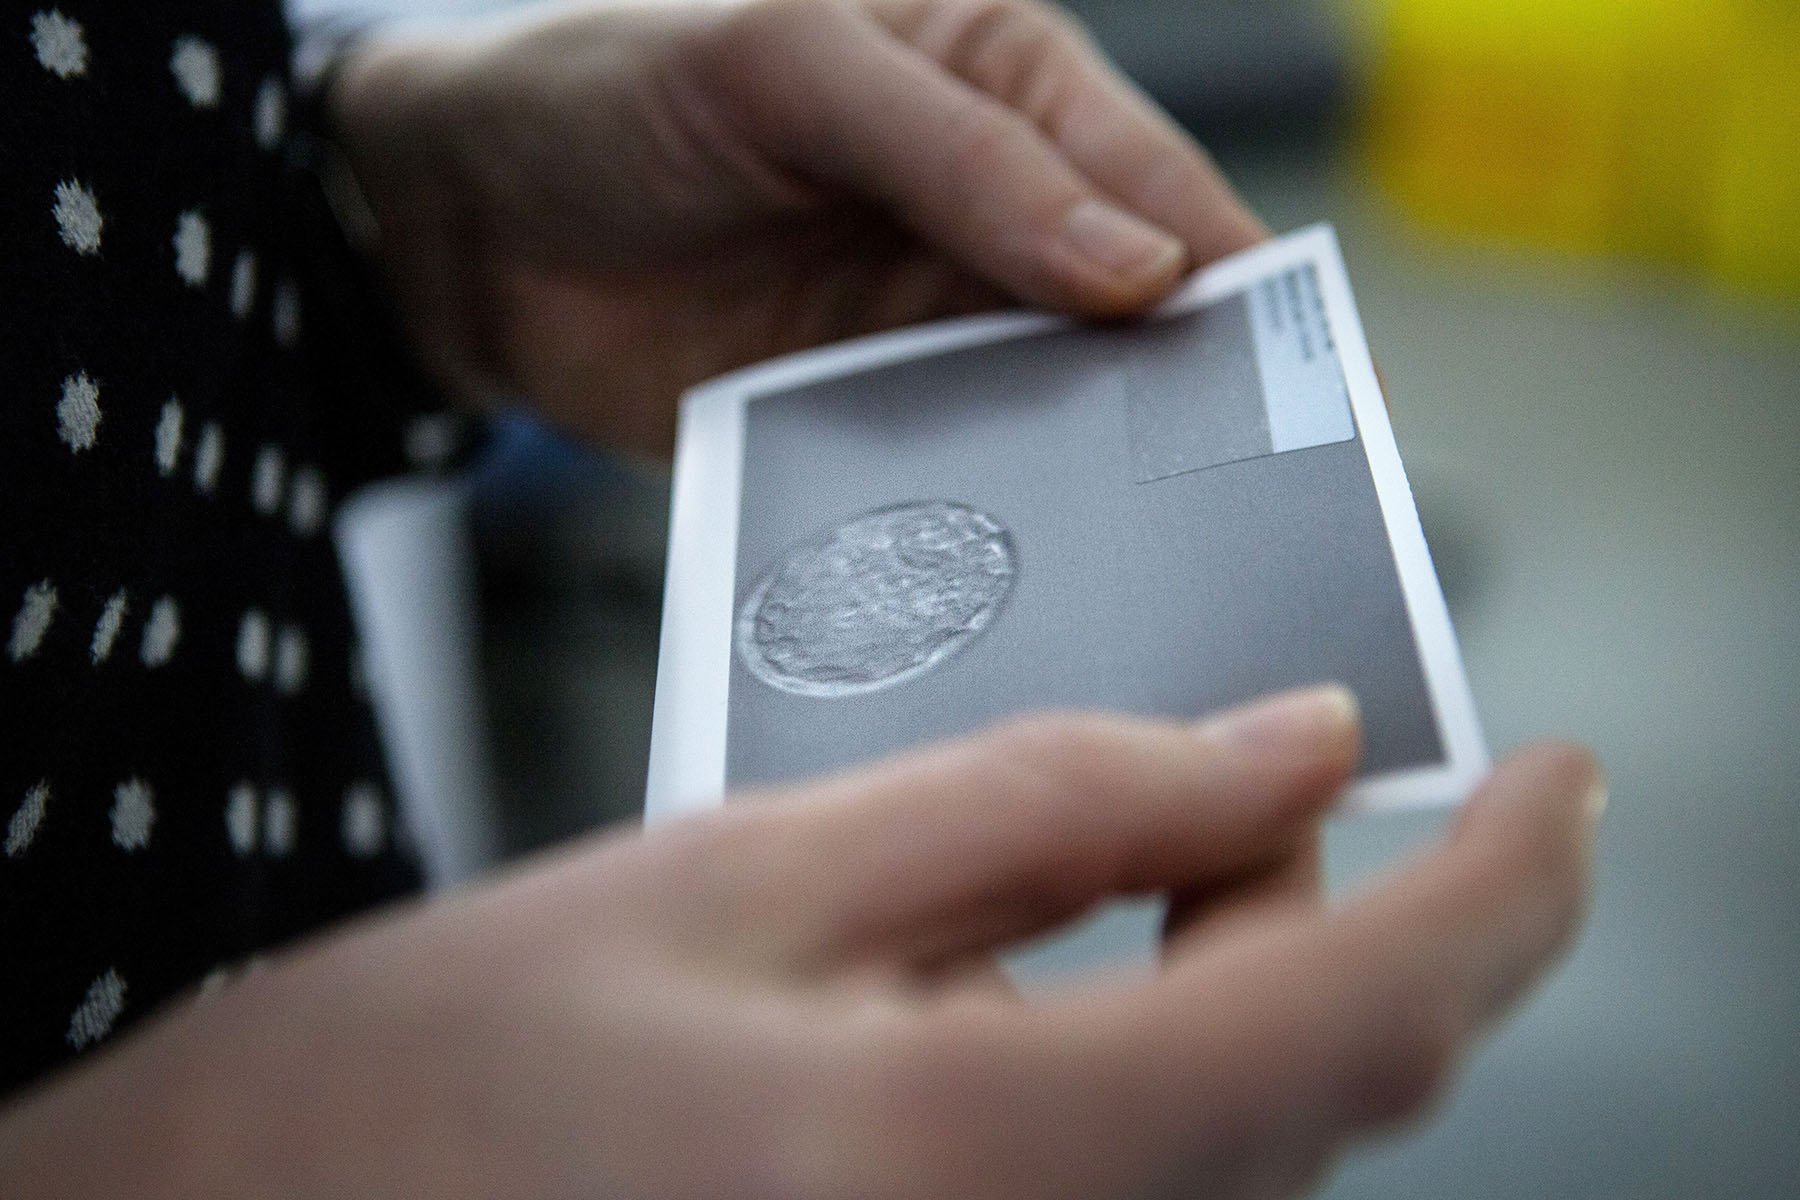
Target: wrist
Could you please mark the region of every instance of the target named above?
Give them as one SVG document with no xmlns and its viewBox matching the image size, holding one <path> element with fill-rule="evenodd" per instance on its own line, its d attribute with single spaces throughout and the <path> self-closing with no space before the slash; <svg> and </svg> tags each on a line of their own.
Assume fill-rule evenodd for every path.
<svg viewBox="0 0 1800 1200">
<path fill-rule="evenodd" d="M 371 250 L 378 253 L 406 236 L 409 223 L 400 219 L 410 205 L 429 204 L 442 194 L 453 193 L 454 157 L 444 140 L 442 101 L 435 96 L 434 58 L 412 42 L 384 34 L 367 36 L 346 44 L 318 80 L 317 100 L 323 135 L 340 156 L 371 227 L 350 233 L 359 241 L 372 240 Z"/>
<path fill-rule="evenodd" d="M 434 34 L 388 31 L 352 42 L 322 78 L 318 99 L 329 150 L 319 175 L 346 237 L 370 261 L 423 362 L 441 382 L 466 399 L 482 399 L 503 390 L 506 373 L 485 302 L 491 238 L 485 217 L 488 198 L 470 169 L 469 146 L 476 120 L 474 89 L 468 86 L 470 47 Z"/>
</svg>

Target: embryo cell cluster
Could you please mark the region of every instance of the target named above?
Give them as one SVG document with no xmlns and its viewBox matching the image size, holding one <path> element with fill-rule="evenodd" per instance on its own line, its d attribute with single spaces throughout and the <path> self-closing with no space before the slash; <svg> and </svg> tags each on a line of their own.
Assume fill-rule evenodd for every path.
<svg viewBox="0 0 1800 1200">
<path fill-rule="evenodd" d="M 933 500 L 882 508 L 846 521 L 822 537 L 795 546 L 755 586 L 740 607 L 735 626 L 735 645 L 742 661 L 763 682 L 790 693 L 819 697 L 840 697 L 875 691 L 912 678 L 951 658 L 987 627 L 1004 603 L 1017 575 L 1016 552 L 1010 532 L 993 517 L 956 502 Z"/>
</svg>

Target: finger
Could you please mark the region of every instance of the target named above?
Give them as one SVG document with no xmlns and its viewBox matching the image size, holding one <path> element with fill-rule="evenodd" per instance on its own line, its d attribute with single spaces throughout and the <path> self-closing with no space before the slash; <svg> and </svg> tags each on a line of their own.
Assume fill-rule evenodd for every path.
<svg viewBox="0 0 1800 1200">
<path fill-rule="evenodd" d="M 1001 962 L 991 952 L 979 951 L 949 963 L 928 967 L 918 977 L 934 994 L 952 1003 L 968 1002 L 1017 1001 L 1020 997 L 1017 987 Z"/>
<path fill-rule="evenodd" d="M 715 45 L 718 58 L 703 73 L 727 89 L 723 106 L 782 167 L 810 180 L 844 187 L 887 208 L 916 235 L 1027 301 L 1100 318 L 1138 312 L 1168 292 L 1187 267 L 1187 252 L 1180 239 L 1120 207 L 1075 167 L 1029 118 L 943 70 L 861 12 L 836 4 L 794 1 L 745 9 Z M 770 72 L 768 46 L 781 47 L 780 71 Z"/>
<path fill-rule="evenodd" d="M 506 353 L 537 408 L 566 429 L 615 447 L 667 458 L 673 443 L 677 398 L 685 389 L 711 376 L 770 356 L 934 318 L 1000 308 L 1010 301 L 1004 293 L 960 269 L 904 232 L 850 212 L 837 221 L 813 220 L 790 229 L 772 227 L 740 248 L 722 247 L 699 263 L 684 261 L 606 273 L 521 260 L 496 271 L 495 285 L 507 299 Z M 595 395 L 662 397 L 667 403 L 595 405 Z M 692 302 L 670 305 L 670 295 L 687 296 Z M 793 263 L 809 264 L 802 273 L 781 268 Z"/>
<path fill-rule="evenodd" d="M 1120 1058 L 1163 1104 L 1199 1104 L 1208 1122 L 1235 1125 L 1242 1138 L 1331 1143 L 1357 1130 L 1415 1115 L 1436 1095 L 1457 1060 L 1481 1031 L 1508 1009 L 1569 943 L 1585 906 L 1595 817 L 1603 800 L 1598 766 L 1585 750 L 1552 744 L 1522 752 L 1498 769 L 1470 803 L 1453 838 L 1399 875 L 1336 913 L 1243 925 L 1173 967 L 1132 1001 L 1090 1007 L 1085 1019 L 1110 1021 Z M 1208 1097 L 1230 1097 L 1230 1104 L 1208 1109 Z M 1181 1120 L 1201 1119 L 1191 1106 Z"/>
<path fill-rule="evenodd" d="M 989 733 L 819 785 L 791 801 L 763 809 L 740 856 L 752 866 L 736 885 L 735 906 L 756 905 L 760 923 L 794 930 L 796 953 L 826 963 L 874 954 L 930 964 L 1005 945 L 1053 926 L 1111 895 L 1198 886 L 1272 858 L 1310 826 L 1348 778 L 1360 739 L 1354 699 L 1334 685 L 1282 695 L 1195 725 L 1092 716 L 1038 717 L 1013 722 Z"/>
<path fill-rule="evenodd" d="M 875 12 L 895 33 L 958 77 L 1027 117 L 1078 170 L 1134 213 L 1183 239 L 1195 263 L 1204 263 L 1268 238 L 1268 231 L 1241 200 L 1203 149 L 1110 63 L 1067 13 L 1025 0 L 884 0 Z"/>
<path fill-rule="evenodd" d="M 1317 827 L 1299 833 L 1294 843 L 1269 862 L 1255 866 L 1239 876 L 1172 893 L 1164 920 L 1162 938 L 1165 956 L 1176 957 L 1203 938 L 1210 936 L 1240 920 L 1261 919 L 1280 909 L 1315 908 L 1324 901 L 1322 833 Z"/>
</svg>

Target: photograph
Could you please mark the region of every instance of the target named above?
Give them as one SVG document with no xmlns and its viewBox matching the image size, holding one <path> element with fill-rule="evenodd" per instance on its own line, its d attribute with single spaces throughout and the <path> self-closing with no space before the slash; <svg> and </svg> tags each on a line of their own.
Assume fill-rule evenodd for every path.
<svg viewBox="0 0 1800 1200">
<path fill-rule="evenodd" d="M 1232 1200 L 1800 1200 L 1800 737 L 1800 1 L 1696 0 L 32 0 L 0 21 L 0 311 L 0 929 L 0 1200 L 130 1197 L 1060 1200 L 1157 1195 Z"/>
<path fill-rule="evenodd" d="M 731 376 L 692 394 L 678 455 L 662 702 L 679 696 L 683 682 L 723 678 L 724 695 L 695 718 L 661 705 L 653 733 L 651 815 L 668 803 L 812 777 L 1040 710 L 1107 710 L 1188 719 L 1260 694 L 1330 680 L 1350 687 L 1364 712 L 1366 738 L 1353 803 L 1448 803 L 1485 758 L 1435 576 L 1401 475 L 1382 486 L 1376 462 L 1398 473 L 1391 432 L 1380 412 L 1354 408 L 1320 262 L 1341 272 L 1327 231 L 1313 231 L 1254 252 L 1135 325 L 1090 326 L 981 317 Z M 700 612 L 683 551 L 707 556 L 711 588 Z M 680 783 L 658 774 L 658 749 L 678 748 L 689 772 Z M 695 680 L 670 678 L 693 651 Z"/>
</svg>

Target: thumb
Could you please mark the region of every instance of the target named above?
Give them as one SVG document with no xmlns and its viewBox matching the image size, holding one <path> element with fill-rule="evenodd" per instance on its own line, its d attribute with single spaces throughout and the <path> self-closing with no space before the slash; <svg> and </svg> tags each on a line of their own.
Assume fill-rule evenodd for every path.
<svg viewBox="0 0 1800 1200">
<path fill-rule="evenodd" d="M 1096 715 L 1036 716 L 816 785 L 786 799 L 735 805 L 755 833 L 734 860 L 742 865 L 733 910 L 755 910 L 764 926 L 789 930 L 793 956 L 819 963 L 883 957 L 907 966 L 933 966 L 1039 933 L 1111 896 L 1198 887 L 1278 862 L 1308 842 L 1322 813 L 1349 776 L 1361 737 L 1354 700 L 1334 685 L 1288 693 L 1228 711 L 1198 725 Z"/>
<path fill-rule="evenodd" d="M 763 149 L 801 176 L 847 188 L 885 206 L 913 233 L 968 268 L 1030 302 L 1093 317 L 1119 316 L 1142 310 L 1170 290 L 1191 263 L 1183 240 L 1118 203 L 1082 173 L 1026 115 L 946 70 L 862 12 L 842 5 L 794 3 L 747 8 L 721 40 L 717 72 L 727 79 L 733 106 Z M 768 69 L 778 47 L 780 70 Z"/>
</svg>

